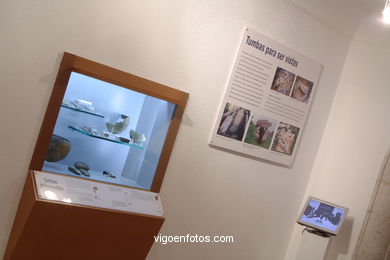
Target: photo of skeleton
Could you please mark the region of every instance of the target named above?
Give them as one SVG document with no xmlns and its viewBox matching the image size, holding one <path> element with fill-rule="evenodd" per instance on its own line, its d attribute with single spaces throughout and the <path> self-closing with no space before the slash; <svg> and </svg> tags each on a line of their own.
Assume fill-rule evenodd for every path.
<svg viewBox="0 0 390 260">
<path fill-rule="evenodd" d="M 240 141 L 242 141 L 246 125 L 249 119 L 250 110 L 227 103 L 226 103 L 222 117 L 218 129 L 217 134 L 233 139 Z"/>
<path fill-rule="evenodd" d="M 295 74 L 288 71 L 282 68 L 278 67 L 275 74 L 271 87 L 271 89 L 287 96 L 290 96 L 291 91 L 295 76 Z"/>
<path fill-rule="evenodd" d="M 244 142 L 264 148 L 269 149 L 277 124 L 277 120 L 266 117 L 262 115 L 252 115 L 250 121 L 248 129 L 245 138 Z"/>
<path fill-rule="evenodd" d="M 299 131 L 299 128 L 292 125 L 286 123 L 280 122 L 278 126 L 272 146 L 272 150 L 289 155 L 291 155 L 293 151 L 295 144 L 296 143 Z"/>
<path fill-rule="evenodd" d="M 312 89 L 313 85 L 313 82 L 311 82 L 299 76 L 297 76 L 294 86 L 293 91 L 291 97 L 297 100 L 301 101 L 305 103 L 308 103 Z"/>
</svg>

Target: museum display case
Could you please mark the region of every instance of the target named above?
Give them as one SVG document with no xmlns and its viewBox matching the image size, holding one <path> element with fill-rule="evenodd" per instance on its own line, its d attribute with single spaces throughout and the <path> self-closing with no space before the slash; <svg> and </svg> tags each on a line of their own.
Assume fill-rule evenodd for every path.
<svg viewBox="0 0 390 260">
<path fill-rule="evenodd" d="M 22 194 L 7 245 L 4 260 L 33 259 L 145 259 L 153 242 L 165 219 L 162 205 L 159 193 L 171 153 L 188 98 L 188 94 L 184 92 L 69 53 L 64 53 L 32 157 Z"/>
<path fill-rule="evenodd" d="M 65 52 L 56 80 L 30 166 L 31 170 L 41 170 L 118 184 L 158 192 L 160 188 L 165 171 L 188 97 L 187 93 L 133 75 Z"/>
<path fill-rule="evenodd" d="M 113 183 L 150 190 L 173 114 L 175 112 L 176 104 L 158 98 L 125 88 L 79 73 L 71 72 L 65 93 L 55 125 L 43 166 L 43 170 Z"/>
</svg>

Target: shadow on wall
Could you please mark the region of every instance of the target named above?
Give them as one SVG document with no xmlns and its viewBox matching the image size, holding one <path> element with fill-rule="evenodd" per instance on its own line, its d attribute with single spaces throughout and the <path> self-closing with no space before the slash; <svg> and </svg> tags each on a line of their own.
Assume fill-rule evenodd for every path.
<svg viewBox="0 0 390 260">
<path fill-rule="evenodd" d="M 328 245 L 324 259 L 327 260 L 332 260 L 337 259 L 338 254 L 339 255 L 347 255 L 350 247 L 350 243 L 352 234 L 352 231 L 354 220 L 352 217 L 347 216 L 339 233 L 336 237 L 332 237 L 329 244 Z"/>
<path fill-rule="evenodd" d="M 214 144 L 209 144 L 209 146 L 217 150 L 218 150 L 230 153 L 236 156 L 249 159 L 254 160 L 261 162 L 266 163 L 270 165 L 277 166 L 283 168 L 292 169 L 292 168 L 294 164 L 292 163 L 290 166 L 277 163 L 278 162 L 269 161 L 265 159 L 264 159 L 249 155 L 239 152 L 225 148 L 216 146 L 212 145 Z"/>
</svg>

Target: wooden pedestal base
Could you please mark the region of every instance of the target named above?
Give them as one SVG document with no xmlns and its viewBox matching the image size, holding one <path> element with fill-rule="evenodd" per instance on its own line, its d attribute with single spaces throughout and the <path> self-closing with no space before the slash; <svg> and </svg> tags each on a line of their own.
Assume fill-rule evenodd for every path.
<svg viewBox="0 0 390 260">
<path fill-rule="evenodd" d="M 24 188 L 6 250 L 4 260 L 76 260 L 80 259 L 87 260 L 108 260 L 112 259 L 119 260 L 124 259 L 141 260 L 145 259 L 154 241 L 154 236 L 157 235 L 165 218 L 124 212 L 55 202 L 38 199 L 34 184 L 33 173 L 28 173 Z"/>
</svg>

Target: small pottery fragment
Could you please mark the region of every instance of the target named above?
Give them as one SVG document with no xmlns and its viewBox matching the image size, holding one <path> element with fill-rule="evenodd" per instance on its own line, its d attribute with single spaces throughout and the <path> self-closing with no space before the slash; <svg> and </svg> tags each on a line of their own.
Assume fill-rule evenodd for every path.
<svg viewBox="0 0 390 260">
<path fill-rule="evenodd" d="M 140 135 L 139 134 L 139 133 L 134 130 L 130 130 L 130 138 L 135 141 L 136 140 L 138 139 Z"/>
<path fill-rule="evenodd" d="M 108 131 L 113 134 L 118 134 L 122 132 L 126 129 L 130 122 L 130 118 L 126 115 L 121 114 L 118 118 L 110 118 L 112 119 L 105 123 Z"/>
</svg>

